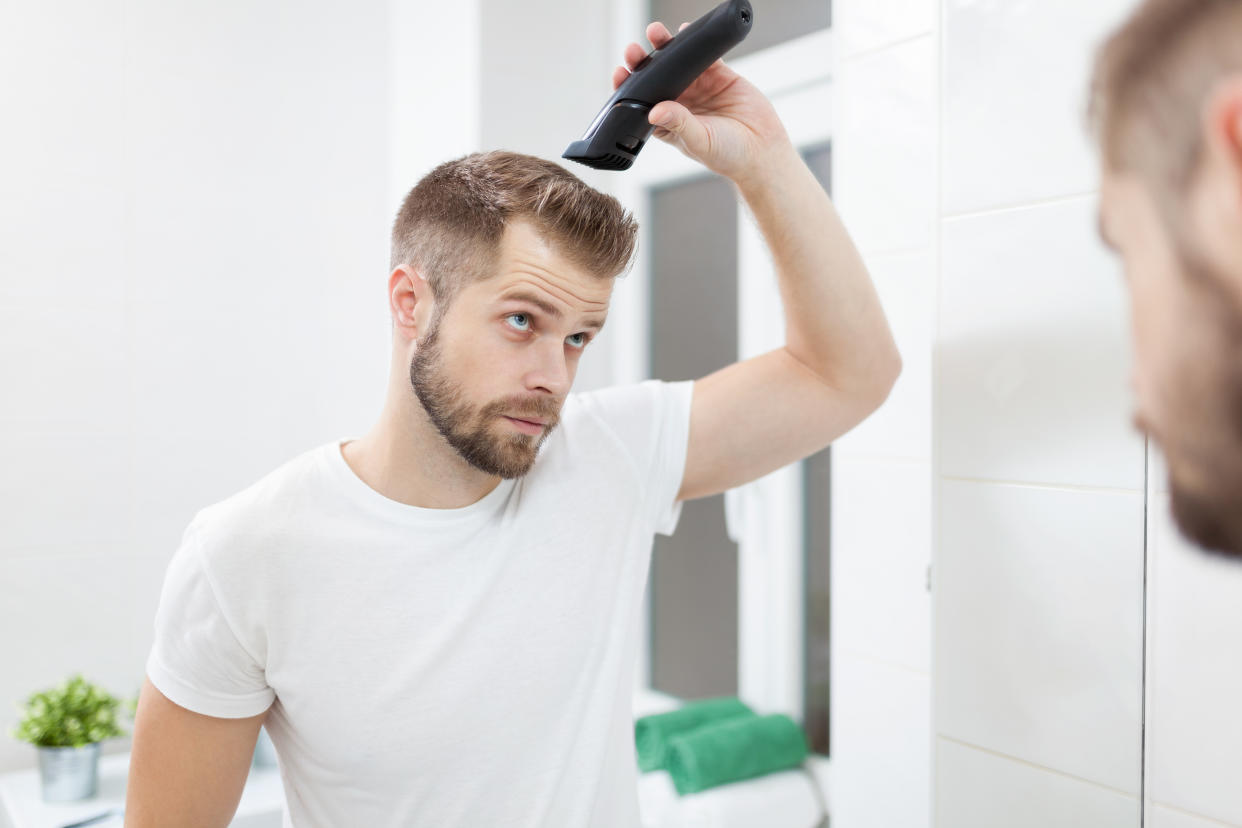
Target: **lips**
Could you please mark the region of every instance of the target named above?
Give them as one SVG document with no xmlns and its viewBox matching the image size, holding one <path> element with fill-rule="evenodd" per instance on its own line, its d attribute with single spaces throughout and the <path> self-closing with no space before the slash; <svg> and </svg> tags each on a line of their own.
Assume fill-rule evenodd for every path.
<svg viewBox="0 0 1242 828">
<path fill-rule="evenodd" d="M 514 417 L 511 416 L 510 418 L 535 425 L 542 426 L 547 426 L 547 421 L 545 420 L 533 419 Z"/>
</svg>

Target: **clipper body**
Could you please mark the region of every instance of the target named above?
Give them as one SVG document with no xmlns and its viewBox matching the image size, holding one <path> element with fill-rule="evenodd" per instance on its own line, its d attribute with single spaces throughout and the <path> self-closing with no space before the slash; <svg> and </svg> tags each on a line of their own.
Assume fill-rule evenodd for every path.
<svg viewBox="0 0 1242 828">
<path fill-rule="evenodd" d="M 726 0 L 679 32 L 660 48 L 647 55 L 610 97 L 581 138 L 571 143 L 561 157 L 598 169 L 624 170 L 629 168 L 655 127 L 648 122 L 648 113 L 659 101 L 675 99 L 708 67 L 747 36 L 754 19 L 749 0 Z"/>
</svg>

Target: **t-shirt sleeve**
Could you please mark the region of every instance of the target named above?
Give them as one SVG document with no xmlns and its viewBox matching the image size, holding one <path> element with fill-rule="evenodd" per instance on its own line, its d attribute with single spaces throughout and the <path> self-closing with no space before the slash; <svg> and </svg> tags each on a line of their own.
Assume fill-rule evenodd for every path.
<svg viewBox="0 0 1242 828">
<path fill-rule="evenodd" d="M 167 568 L 155 619 L 155 639 L 146 664 L 147 675 L 156 688 L 178 705 L 205 715 L 227 718 L 240 718 L 256 715 L 267 709 L 275 698 L 275 691 L 267 685 L 263 667 L 239 640 L 224 613 L 206 567 L 199 535 L 192 522 Z"/>
<path fill-rule="evenodd" d="M 649 379 L 642 382 L 608 387 L 585 393 L 582 398 L 587 407 L 602 419 L 625 447 L 645 484 L 643 502 L 654 532 L 672 536 L 680 517 L 683 502 L 676 500 L 685 471 L 694 380 L 671 382 L 656 379 Z"/>
</svg>

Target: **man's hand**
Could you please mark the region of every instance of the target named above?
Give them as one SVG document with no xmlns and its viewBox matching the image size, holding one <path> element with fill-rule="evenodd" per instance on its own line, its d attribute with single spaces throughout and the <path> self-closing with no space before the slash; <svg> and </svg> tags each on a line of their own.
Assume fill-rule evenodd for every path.
<svg viewBox="0 0 1242 828">
<path fill-rule="evenodd" d="M 682 153 L 740 184 L 747 179 L 765 175 L 765 166 L 778 156 L 792 149 L 792 144 L 770 101 L 753 85 L 718 59 L 709 67 L 674 101 L 659 102 L 649 113 L 649 122 L 657 125 L 653 135 L 678 148 Z M 627 67 L 618 66 L 613 73 L 613 90 L 620 86 L 647 53 L 638 43 L 631 42 L 623 52 Z M 645 33 L 655 50 L 674 37 L 662 22 L 649 23 Z"/>
</svg>

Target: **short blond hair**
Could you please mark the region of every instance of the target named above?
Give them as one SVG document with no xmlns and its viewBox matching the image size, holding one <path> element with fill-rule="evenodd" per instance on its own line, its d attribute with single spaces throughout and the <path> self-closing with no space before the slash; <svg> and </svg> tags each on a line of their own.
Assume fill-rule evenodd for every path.
<svg viewBox="0 0 1242 828">
<path fill-rule="evenodd" d="M 437 313 L 442 313 L 464 287 L 493 276 L 506 223 L 516 217 L 528 218 L 560 254 L 599 279 L 613 279 L 630 268 L 637 243 L 637 223 L 615 198 L 591 187 L 561 165 L 532 155 L 497 150 L 469 154 L 441 164 L 426 174 L 406 196 L 393 224 L 390 270 L 402 265 L 417 266 L 429 283 L 436 298 Z"/>
</svg>

